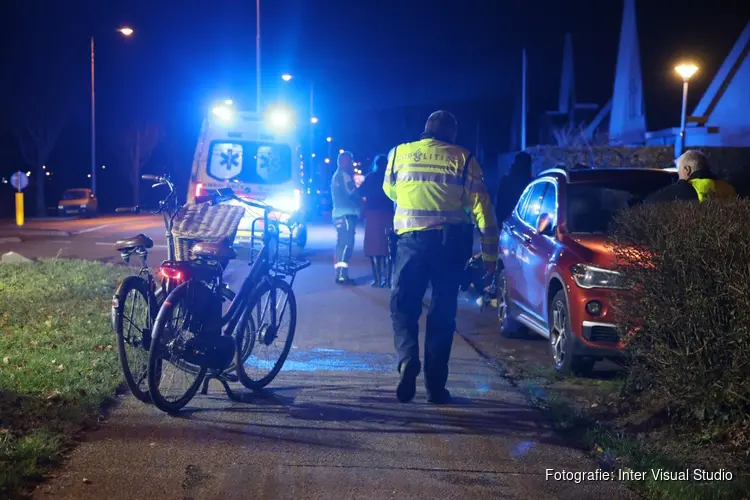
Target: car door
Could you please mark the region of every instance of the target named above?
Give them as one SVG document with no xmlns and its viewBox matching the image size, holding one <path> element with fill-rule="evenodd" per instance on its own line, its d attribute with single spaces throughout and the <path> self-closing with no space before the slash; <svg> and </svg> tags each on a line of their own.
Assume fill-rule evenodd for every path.
<svg viewBox="0 0 750 500">
<path fill-rule="evenodd" d="M 528 225 L 531 238 L 524 245 L 524 250 L 526 271 L 524 277 L 527 288 L 525 294 L 528 300 L 529 313 L 542 323 L 546 325 L 547 317 L 546 306 L 547 274 L 549 263 L 552 258 L 556 244 L 554 237 L 546 234 L 540 234 L 537 230 L 539 220 L 544 213 L 552 217 L 552 228 L 556 225 L 557 201 L 557 184 L 553 181 L 544 181 L 546 188 L 537 213 L 530 210 L 525 213 L 524 222 Z"/>
<path fill-rule="evenodd" d="M 500 242 L 500 250 L 506 282 L 508 297 L 513 301 L 517 300 L 518 292 L 515 284 L 518 280 L 518 275 L 520 271 L 520 265 L 517 256 L 519 238 L 515 234 L 517 226 L 519 223 L 519 215 L 523 210 L 534 188 L 534 185 L 529 185 L 523 192 L 510 216 L 502 222 L 502 226 Z"/>
<path fill-rule="evenodd" d="M 528 253 L 526 249 L 532 237 L 532 231 L 525 221 L 529 217 L 534 217 L 529 214 L 538 214 L 546 187 L 546 183 L 537 181 L 531 184 L 527 189 L 529 193 L 522 196 L 516 211 L 511 219 L 513 224 L 508 229 L 512 243 L 514 268 L 507 274 L 509 298 L 525 312 L 529 307 L 528 288 Z"/>
</svg>

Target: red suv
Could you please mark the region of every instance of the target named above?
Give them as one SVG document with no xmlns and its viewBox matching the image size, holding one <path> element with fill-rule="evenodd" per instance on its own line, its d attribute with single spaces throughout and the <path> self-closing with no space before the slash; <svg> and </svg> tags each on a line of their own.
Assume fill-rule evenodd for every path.
<svg viewBox="0 0 750 500">
<path fill-rule="evenodd" d="M 498 317 L 502 335 L 511 336 L 526 328 L 549 339 L 555 368 L 562 373 L 589 374 L 597 360 L 620 357 L 624 346 L 610 312 L 611 295 L 622 286 L 618 273 L 612 270 L 614 262 L 611 246 L 607 244 L 607 230 L 614 214 L 621 209 L 640 202 L 651 193 L 677 180 L 676 173 L 663 170 L 621 168 L 617 169 L 551 169 L 543 172 L 526 187 L 513 212 L 503 223 L 500 241 L 501 264 L 498 277 Z"/>
</svg>

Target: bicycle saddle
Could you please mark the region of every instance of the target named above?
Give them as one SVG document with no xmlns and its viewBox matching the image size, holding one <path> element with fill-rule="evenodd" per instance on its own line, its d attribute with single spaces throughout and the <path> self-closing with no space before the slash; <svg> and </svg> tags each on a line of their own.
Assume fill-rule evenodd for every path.
<svg viewBox="0 0 750 500">
<path fill-rule="evenodd" d="M 153 240 L 147 236 L 141 233 L 133 237 L 117 241 L 114 246 L 117 251 L 121 252 L 125 252 L 134 249 L 138 247 L 142 247 L 148 249 L 153 248 Z"/>
<path fill-rule="evenodd" d="M 232 246 L 220 243 L 200 242 L 193 246 L 192 251 L 193 255 L 198 258 L 210 258 L 220 260 L 231 260 L 237 258 L 237 252 Z"/>
</svg>

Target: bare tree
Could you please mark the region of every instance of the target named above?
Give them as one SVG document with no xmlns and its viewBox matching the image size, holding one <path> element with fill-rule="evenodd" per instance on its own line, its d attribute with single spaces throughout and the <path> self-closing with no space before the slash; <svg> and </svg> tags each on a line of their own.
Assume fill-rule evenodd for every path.
<svg viewBox="0 0 750 500">
<path fill-rule="evenodd" d="M 31 181 L 36 184 L 36 216 L 46 216 L 45 183 L 45 171 L 43 167 L 48 161 L 52 152 L 56 146 L 67 119 L 71 104 L 57 92 L 47 90 L 43 92 L 28 92 L 26 96 L 15 101 L 13 125 L 12 129 L 18 141 L 20 151 L 24 160 L 31 167 L 32 177 Z"/>
<path fill-rule="evenodd" d="M 135 124 L 128 129 L 124 137 L 125 154 L 128 177 L 133 193 L 133 199 L 134 205 L 138 205 L 140 201 L 140 190 L 142 169 L 149 160 L 153 152 L 162 140 L 164 136 L 163 129 L 157 124 L 150 123 L 148 124 Z"/>
</svg>

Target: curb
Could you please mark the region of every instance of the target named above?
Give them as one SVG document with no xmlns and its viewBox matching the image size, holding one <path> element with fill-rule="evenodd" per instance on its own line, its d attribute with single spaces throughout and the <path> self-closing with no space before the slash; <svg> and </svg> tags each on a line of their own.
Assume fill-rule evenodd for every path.
<svg viewBox="0 0 750 500">
<path fill-rule="evenodd" d="M 22 238 L 26 236 L 50 236 L 69 237 L 74 235 L 74 233 L 68 231 L 36 229 L 27 229 L 11 231 L 8 231 L 0 229 L 0 238 L 13 237 L 24 239 Z"/>
</svg>

